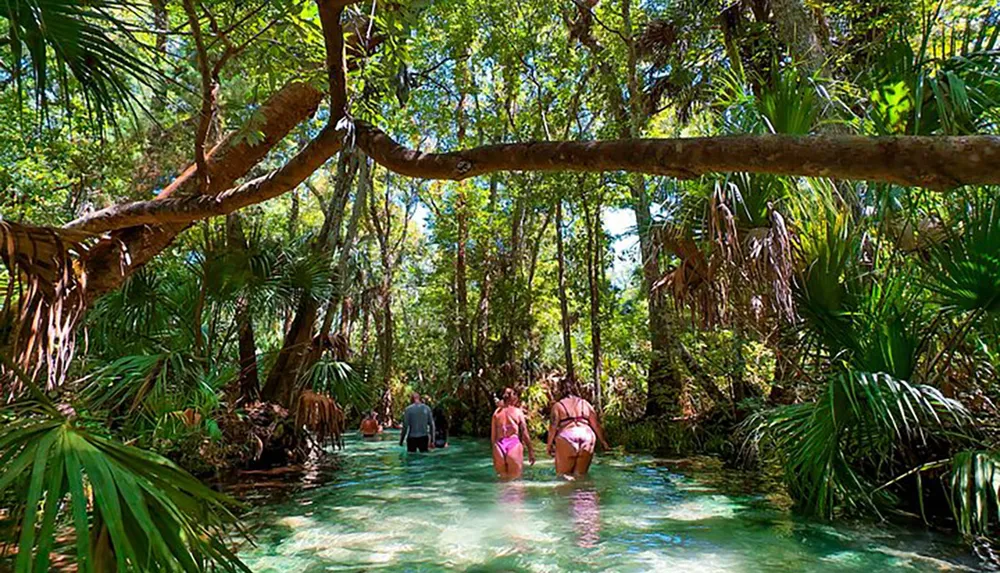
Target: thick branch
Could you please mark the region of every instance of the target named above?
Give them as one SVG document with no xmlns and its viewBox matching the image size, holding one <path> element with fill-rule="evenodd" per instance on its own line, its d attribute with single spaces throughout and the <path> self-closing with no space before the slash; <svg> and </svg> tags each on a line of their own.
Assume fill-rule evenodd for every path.
<svg viewBox="0 0 1000 573">
<path fill-rule="evenodd" d="M 341 16 L 346 3 L 333 0 L 317 0 L 318 10 L 322 27 L 326 52 L 326 64 L 329 86 L 331 94 L 331 105 L 330 122 L 336 124 L 346 113 L 347 106 L 346 87 L 346 61 Z"/>
<path fill-rule="evenodd" d="M 621 171 L 670 176 L 687 179 L 710 173 L 746 172 L 884 182 L 943 190 L 967 184 L 1000 184 L 1000 136 L 933 137 L 789 136 L 772 135 L 669 139 L 627 139 L 611 141 L 535 142 L 495 145 L 448 153 L 424 153 L 401 146 L 378 128 L 362 122 L 356 122 L 356 142 L 359 147 L 380 164 L 397 173 L 419 178 L 460 180 L 497 171 L 569 171 L 586 172 Z"/>
<path fill-rule="evenodd" d="M 272 95 L 260 107 L 260 113 L 255 117 L 263 117 L 262 121 L 246 128 L 260 133 L 257 138 L 247 138 L 242 131 L 231 133 L 208 153 L 206 157 L 212 177 L 209 187 L 209 194 L 217 194 L 232 186 L 235 181 L 246 174 L 248 170 L 261 161 L 274 146 L 294 127 L 315 113 L 325 94 L 308 83 L 302 82 L 291 82 Z M 194 193 L 198 167 L 192 164 L 162 191 L 156 198 L 164 198 Z"/>
<path fill-rule="evenodd" d="M 208 194 L 217 194 L 232 186 L 261 160 L 291 129 L 314 113 L 324 96 L 323 92 L 303 82 L 294 82 L 285 86 L 263 103 L 257 116 L 263 119 L 251 127 L 262 135 L 252 140 L 237 133 L 230 134 L 206 156 L 212 175 Z M 172 242 L 175 236 L 185 228 L 184 224 L 155 227 L 140 226 L 117 232 L 109 239 L 101 240 L 87 252 L 83 261 L 88 277 L 88 297 L 92 299 L 118 287 L 127 276 L 157 255 Z M 161 199 L 192 194 L 196 189 L 196 165 L 191 165 L 157 196 Z M 73 222 L 68 226 L 80 226 L 89 216 Z"/>
<path fill-rule="evenodd" d="M 595 142 L 539 142 L 486 146 L 458 152 L 438 154 L 417 152 L 403 147 L 375 127 L 359 122 L 356 129 L 357 145 L 377 162 L 400 174 L 421 178 L 459 180 L 496 171 L 625 171 L 688 178 L 716 172 L 750 172 L 792 176 L 812 176 L 885 182 L 940 189 L 969 184 L 1000 184 L 1000 136 L 867 138 L 852 136 L 741 136 L 683 139 L 642 139 Z M 341 147 L 341 133 L 329 125 L 310 145 L 280 170 L 214 196 L 142 201 L 108 208 L 77 220 L 67 227 L 93 232 L 102 232 L 145 224 L 185 223 L 222 214 L 275 197 L 295 187 Z"/>
<path fill-rule="evenodd" d="M 279 169 L 213 196 L 198 195 L 176 198 L 168 198 L 134 202 L 98 211 L 73 222 L 67 228 L 97 233 L 141 225 L 161 225 L 184 224 L 211 217 L 229 214 L 239 209 L 271 199 L 295 188 L 326 162 L 330 157 L 341 149 L 342 135 L 329 125 L 301 151 Z"/>
</svg>

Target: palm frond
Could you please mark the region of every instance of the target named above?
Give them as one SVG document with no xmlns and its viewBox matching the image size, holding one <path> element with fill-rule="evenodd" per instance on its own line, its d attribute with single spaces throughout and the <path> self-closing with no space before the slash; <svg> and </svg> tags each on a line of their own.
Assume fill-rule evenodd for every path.
<svg viewBox="0 0 1000 573">
<path fill-rule="evenodd" d="M 807 135 L 812 132 L 818 121 L 822 110 L 821 101 L 810 79 L 802 75 L 798 69 L 793 67 L 779 68 L 775 66 L 770 82 L 762 86 L 757 105 L 768 131 L 775 134 Z"/>
<path fill-rule="evenodd" d="M 373 388 L 365 382 L 365 377 L 350 364 L 325 354 L 308 371 L 303 373 L 303 377 L 306 384 L 314 392 L 332 397 L 340 404 L 370 404 L 374 398 Z"/>
<path fill-rule="evenodd" d="M 815 402 L 779 407 L 755 420 L 755 439 L 768 439 L 778 449 L 793 495 L 804 510 L 813 514 L 829 517 L 839 510 L 877 510 L 893 498 L 884 488 L 876 488 L 868 475 L 860 468 L 887 467 L 898 449 L 904 444 L 924 441 L 932 429 L 960 427 L 967 421 L 967 412 L 959 402 L 946 397 L 933 387 L 913 384 L 886 374 L 847 371 L 831 376 L 823 392 Z"/>
<path fill-rule="evenodd" d="M 73 264 L 74 260 L 86 251 L 92 235 L 77 231 L 27 225 L 0 220 L 0 257 L 6 269 L 5 291 L 0 294 L 3 301 L 0 307 L 0 351 L 14 357 L 17 364 L 33 378 L 44 370 L 48 377 L 48 386 L 53 387 L 62 382 L 74 351 L 75 326 L 84 306 L 86 278 Z M 13 384 L 2 391 L 10 396 L 17 393 L 21 385 L 0 365 L 0 376 L 11 378 Z"/>
<path fill-rule="evenodd" d="M 955 455 L 952 460 L 949 484 L 951 491 L 949 502 L 960 531 L 966 535 L 989 535 L 993 526 L 1000 525 L 1000 451 L 973 451 L 961 452 Z"/>
<path fill-rule="evenodd" d="M 946 311 L 955 312 L 977 311 L 994 314 L 1000 312 L 1000 200 L 994 197 L 984 201 L 972 202 L 969 209 L 963 212 L 954 226 L 961 230 L 950 239 L 934 246 L 927 266 L 928 288 L 937 295 L 942 306 Z"/>
<path fill-rule="evenodd" d="M 77 565 L 83 573 L 105 570 L 101 563 L 110 560 L 119 571 L 249 571 L 226 545 L 227 528 L 237 521 L 232 512 L 235 502 L 205 486 L 165 458 L 85 432 L 68 421 L 27 419 L 6 426 L 0 438 L 0 494 L 12 489 L 21 517 L 15 570 L 25 572 L 48 571 L 57 523 L 61 517 L 71 517 L 75 531 Z"/>
<path fill-rule="evenodd" d="M 51 83 L 57 77 L 65 95 L 71 88 L 64 79 L 72 75 L 98 120 L 114 120 L 114 114 L 109 112 L 116 106 L 134 101 L 129 80 L 147 84 L 156 73 L 154 69 L 144 63 L 125 47 L 130 36 L 127 23 L 122 20 L 120 14 L 135 10 L 136 4 L 118 0 L 101 0 L 86 2 L 75 0 L 13 0 L 0 4 L 0 17 L 8 21 L 11 53 L 10 69 L 20 90 L 24 85 L 20 70 L 24 59 L 29 62 L 33 73 L 34 90 L 38 107 L 44 112 Z"/>
</svg>

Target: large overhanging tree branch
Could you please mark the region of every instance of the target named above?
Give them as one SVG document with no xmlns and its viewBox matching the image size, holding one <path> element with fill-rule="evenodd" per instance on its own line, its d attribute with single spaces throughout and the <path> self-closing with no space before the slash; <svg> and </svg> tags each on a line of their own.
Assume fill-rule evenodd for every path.
<svg viewBox="0 0 1000 573">
<path fill-rule="evenodd" d="M 206 195 L 212 197 L 230 188 L 256 165 L 296 126 L 315 112 L 325 94 L 306 83 L 293 81 L 276 92 L 261 106 L 260 115 L 264 120 L 254 127 L 262 136 L 252 141 L 238 133 L 230 134 L 205 155 L 211 176 Z M 117 288 L 128 275 L 162 252 L 191 220 L 173 225 L 165 223 L 149 226 L 143 223 L 117 225 L 102 230 L 121 229 L 110 237 L 99 241 L 83 258 L 81 265 L 88 277 L 87 296 L 92 299 Z M 196 164 L 192 164 L 158 195 L 156 201 L 192 195 L 196 193 L 200 178 Z M 68 227 L 76 227 L 80 221 L 74 221 Z"/>
<path fill-rule="evenodd" d="M 358 121 L 356 128 L 357 145 L 377 162 L 394 172 L 419 178 L 458 180 L 499 171 L 565 171 L 588 172 L 623 171 L 688 179 L 711 173 L 751 172 L 767 174 L 884 182 L 947 190 L 964 184 L 1000 184 L 1000 136 L 936 137 L 896 137 L 755 135 L 668 139 L 628 139 L 609 141 L 536 142 L 494 145 L 449 153 L 424 153 L 401 146 L 377 128 Z"/>
<path fill-rule="evenodd" d="M 748 172 L 875 181 L 943 189 L 969 184 L 1000 184 L 1000 138 L 992 136 L 941 137 L 777 136 L 735 136 L 683 139 L 625 139 L 613 141 L 534 142 L 487 146 L 448 153 L 425 153 L 402 146 L 376 127 L 359 121 L 353 124 L 354 144 L 380 164 L 400 174 L 427 179 L 461 179 L 499 171 L 623 171 L 689 178 L 711 173 Z M 289 129 L 314 110 L 324 94 L 307 84 L 294 84 L 295 97 L 275 94 L 274 113 L 293 119 L 266 131 L 265 142 L 248 150 L 224 141 L 206 159 L 213 176 L 206 196 L 194 195 L 198 169 L 194 164 L 154 200 L 123 204 L 96 212 L 68 224 L 70 228 L 94 232 L 120 231 L 121 239 L 107 243 L 104 250 L 121 257 L 113 247 L 125 238 L 135 247 L 129 254 L 130 269 L 137 267 L 162 250 L 185 225 L 204 218 L 222 215 L 278 196 L 295 188 L 343 146 L 347 106 L 343 32 L 339 17 L 352 0 L 318 0 L 324 33 L 331 98 L 331 122 L 309 145 L 284 166 L 267 175 L 233 187 L 234 182 L 256 164 Z M 91 284 L 100 293 L 118 286 L 126 271 Z M 106 271 L 114 256 L 103 256 Z"/>
<path fill-rule="evenodd" d="M 486 146 L 449 153 L 424 153 L 401 146 L 380 130 L 363 122 L 355 123 L 356 145 L 379 164 L 399 174 L 426 179 L 458 180 L 499 171 L 575 171 L 579 172 L 628 171 L 687 179 L 711 173 L 746 172 L 884 182 L 938 189 L 947 189 L 969 184 L 1000 184 L 1000 136 L 931 137 L 791 136 L 736 136 L 678 139 L 629 139 L 610 141 L 535 142 Z M 209 217 L 222 215 L 275 197 L 297 186 L 341 147 L 342 132 L 329 125 L 309 146 L 280 170 L 216 195 L 134 202 L 95 212 L 68 225 L 72 228 L 96 233 L 144 224 L 187 223 Z"/>
</svg>

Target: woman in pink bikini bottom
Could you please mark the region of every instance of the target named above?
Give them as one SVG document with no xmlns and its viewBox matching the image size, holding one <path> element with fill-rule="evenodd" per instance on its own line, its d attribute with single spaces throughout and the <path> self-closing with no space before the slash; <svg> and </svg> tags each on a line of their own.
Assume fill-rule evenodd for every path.
<svg viewBox="0 0 1000 573">
<path fill-rule="evenodd" d="M 493 450 L 493 456 L 494 468 L 501 479 L 509 480 L 519 478 L 523 471 L 523 449 L 527 447 L 530 465 L 534 465 L 535 459 L 523 412 L 517 405 L 517 396 L 513 389 L 505 388 L 501 402 L 492 418 L 491 429 L 491 440 L 494 445 Z"/>
<path fill-rule="evenodd" d="M 556 473 L 562 476 L 579 477 L 587 474 L 594 455 L 596 443 L 599 439 L 605 450 L 610 448 L 606 440 L 595 410 L 589 402 L 579 396 L 575 381 L 564 378 L 561 384 L 561 392 L 564 397 L 551 407 L 551 422 L 548 435 L 547 452 L 555 458 Z"/>
</svg>

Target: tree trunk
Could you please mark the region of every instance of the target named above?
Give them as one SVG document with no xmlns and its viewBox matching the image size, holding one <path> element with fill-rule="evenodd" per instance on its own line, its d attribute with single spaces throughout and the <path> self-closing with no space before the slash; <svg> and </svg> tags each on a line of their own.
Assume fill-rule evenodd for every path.
<svg viewBox="0 0 1000 573">
<path fill-rule="evenodd" d="M 589 293 L 591 334 L 592 372 L 592 382 L 594 405 L 598 412 L 602 412 L 603 400 L 601 384 L 602 372 L 601 343 L 600 292 L 602 283 L 600 271 L 603 267 L 603 247 L 601 217 L 601 201 L 599 197 L 591 209 L 585 196 L 582 201 L 587 237 L 587 270 Z"/>
<path fill-rule="evenodd" d="M 401 254 L 395 250 L 402 249 L 402 237 L 405 237 L 405 225 L 409 222 L 404 219 L 401 238 L 394 249 L 393 238 L 391 184 L 386 182 L 381 204 L 376 204 L 374 192 L 369 193 L 369 219 L 378 243 L 382 275 L 379 284 L 378 298 L 379 306 L 376 318 L 377 347 L 379 352 L 383 411 L 391 410 L 391 392 L 394 367 L 394 318 L 392 310 L 392 300 L 393 278 Z"/>
<path fill-rule="evenodd" d="M 300 208 L 300 199 L 297 190 L 292 190 L 290 194 L 291 204 L 289 212 L 288 233 L 289 238 L 293 240 L 298 236 L 298 228 Z"/>
<path fill-rule="evenodd" d="M 381 378 L 381 386 L 384 396 L 391 395 L 391 386 L 393 371 L 394 329 L 392 307 L 392 285 L 390 277 L 384 275 L 380 289 L 380 310 L 379 315 L 381 324 L 377 332 L 377 343 L 379 351 Z"/>
<path fill-rule="evenodd" d="M 785 44 L 790 54 L 796 62 L 805 66 L 808 72 L 814 72 L 820 70 L 824 64 L 825 58 L 824 50 L 816 31 L 816 25 L 810 11 L 802 0 L 771 0 L 770 4 L 781 41 Z"/>
<path fill-rule="evenodd" d="M 150 0 L 153 13 L 154 40 L 154 47 L 155 61 L 157 68 L 163 71 L 165 60 L 167 56 L 167 42 L 170 25 L 167 9 L 167 0 Z M 151 107 L 154 112 L 162 112 L 166 103 L 166 92 L 167 82 L 155 82 Z"/>
<path fill-rule="evenodd" d="M 560 305 L 563 344 L 566 370 L 566 376 L 571 380 L 576 380 L 572 356 L 571 331 L 571 323 L 568 306 L 568 297 L 565 273 L 565 255 L 563 241 L 563 228 L 562 199 L 556 201 L 555 210 L 555 221 L 558 273 L 558 290 Z"/>
<path fill-rule="evenodd" d="M 327 232 L 334 234 L 339 252 L 336 274 L 338 287 L 327 303 L 320 331 L 320 337 L 328 337 L 332 325 L 334 310 L 340 301 L 346 297 L 348 264 L 354 248 L 360 217 L 364 210 L 366 192 L 368 184 L 365 178 L 367 173 L 367 158 L 360 158 L 354 153 L 345 153 L 342 162 L 338 164 L 338 177 L 331 202 L 334 203 L 332 210 L 332 218 L 328 221 L 324 220 L 324 226 L 329 225 Z M 352 182 L 353 182 L 362 162 L 365 162 L 364 171 L 355 191 L 355 202 L 353 206 L 346 234 L 341 238 L 341 229 Z"/>
<path fill-rule="evenodd" d="M 251 403 L 259 398 L 260 391 L 258 370 L 256 356 L 256 347 L 252 316 L 249 305 L 249 298 L 245 295 L 240 295 L 237 299 L 234 318 L 237 326 L 238 342 L 238 355 L 240 368 L 238 376 L 239 384 L 239 396 L 236 404 Z M 227 219 L 227 232 L 230 249 L 246 251 L 248 245 L 238 215 L 229 215 Z"/>
<path fill-rule="evenodd" d="M 676 334 L 676 326 L 673 319 L 673 312 L 661 292 L 654 288 L 660 277 L 659 255 L 652 231 L 652 219 L 644 183 L 640 174 L 631 178 L 634 211 L 636 215 L 642 260 L 643 286 L 647 298 L 649 318 L 649 336 L 651 352 L 647 383 L 647 399 L 645 415 L 649 417 L 664 416 L 675 417 L 680 415 L 680 407 L 683 390 L 683 381 L 677 374 L 674 368 L 671 343 Z"/>
<path fill-rule="evenodd" d="M 320 357 L 314 350 L 314 329 L 319 313 L 319 303 L 312 295 L 304 294 L 300 300 L 287 331 L 280 351 L 269 373 L 261 394 L 262 399 L 289 407 L 293 405 L 293 400 L 304 365 Z M 330 246 L 330 238 L 334 231 L 334 221 L 342 221 L 343 213 L 335 212 L 345 204 L 334 199 L 329 202 L 323 225 L 314 240 L 312 248 L 317 253 L 329 252 Z M 339 160 L 336 185 L 338 189 L 348 184 L 347 180 L 352 174 L 345 157 Z M 319 341 L 319 349 L 323 348 L 322 341 Z M 330 328 L 324 320 L 324 328 Z"/>
<path fill-rule="evenodd" d="M 490 321 L 490 300 L 494 278 L 499 263 L 492 244 L 488 244 L 485 248 L 483 259 L 484 269 L 479 291 L 479 299 L 475 316 L 476 332 L 475 348 L 476 362 L 486 368 L 489 362 L 488 348 Z M 498 178 L 494 175 L 490 180 L 490 193 L 487 211 L 492 221 L 496 206 Z"/>
<path fill-rule="evenodd" d="M 312 343 L 314 325 L 318 314 L 318 305 L 312 297 L 306 295 L 300 299 L 278 355 L 269 373 L 261 395 L 263 400 L 276 403 L 286 407 L 292 406 L 292 398 L 298 385 L 299 367 L 305 354 L 309 351 Z"/>
<path fill-rule="evenodd" d="M 456 212 L 458 231 L 455 265 L 455 284 L 459 346 L 458 351 L 458 368 L 460 373 L 472 371 L 471 354 L 471 348 L 468 307 L 467 262 L 468 224 L 468 216 L 466 208 L 464 191 L 460 191 Z"/>
</svg>

